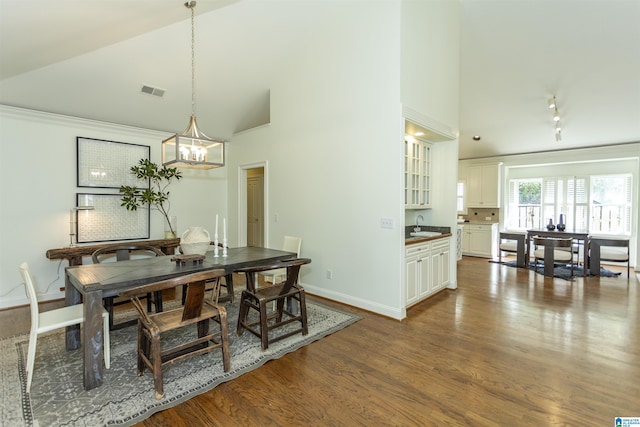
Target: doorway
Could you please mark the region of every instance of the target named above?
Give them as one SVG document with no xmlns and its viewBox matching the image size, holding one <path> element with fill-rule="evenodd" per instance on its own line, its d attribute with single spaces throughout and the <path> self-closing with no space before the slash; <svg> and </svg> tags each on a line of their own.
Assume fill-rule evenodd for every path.
<svg viewBox="0 0 640 427">
<path fill-rule="evenodd" d="M 251 246 L 266 247 L 269 235 L 268 222 L 266 220 L 268 216 L 268 163 L 266 161 L 243 165 L 240 165 L 238 169 L 238 246 Z"/>
<path fill-rule="evenodd" d="M 259 168 L 247 169 L 247 216 L 246 220 L 247 238 L 247 246 L 260 247 L 264 247 L 264 168 Z"/>
</svg>

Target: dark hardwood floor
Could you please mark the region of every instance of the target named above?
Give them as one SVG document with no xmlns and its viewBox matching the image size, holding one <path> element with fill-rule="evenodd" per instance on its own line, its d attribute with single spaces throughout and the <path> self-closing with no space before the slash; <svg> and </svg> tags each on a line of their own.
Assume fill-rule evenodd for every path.
<svg viewBox="0 0 640 427">
<path fill-rule="evenodd" d="M 631 279 L 626 279 L 626 271 L 618 278 L 579 277 L 571 281 L 547 278 L 529 271 L 503 266 L 478 258 L 465 257 L 458 265 L 458 289 L 444 291 L 410 309 L 407 318 L 402 322 L 316 298 L 311 298 L 363 316 L 361 321 L 175 407 L 156 414 L 138 425 L 143 426 L 283 426 L 392 426 L 610 426 L 616 416 L 640 416 L 640 347 L 638 277 L 632 272 Z M 10 334 L 4 326 L 15 322 L 17 309 L 0 312 L 3 335 Z"/>
</svg>

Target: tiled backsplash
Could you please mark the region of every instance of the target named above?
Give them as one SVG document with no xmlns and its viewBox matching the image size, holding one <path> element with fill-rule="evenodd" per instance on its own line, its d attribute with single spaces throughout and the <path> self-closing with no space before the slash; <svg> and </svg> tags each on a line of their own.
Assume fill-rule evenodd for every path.
<svg viewBox="0 0 640 427">
<path fill-rule="evenodd" d="M 463 218 L 471 222 L 484 223 L 500 223 L 500 209 L 496 208 L 469 208 L 466 215 L 462 215 Z"/>
</svg>

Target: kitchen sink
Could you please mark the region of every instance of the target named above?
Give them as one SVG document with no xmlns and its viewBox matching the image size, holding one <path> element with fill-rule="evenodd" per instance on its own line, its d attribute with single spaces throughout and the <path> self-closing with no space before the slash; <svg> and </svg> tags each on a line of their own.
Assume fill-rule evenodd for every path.
<svg viewBox="0 0 640 427">
<path fill-rule="evenodd" d="M 411 232 L 410 235 L 414 237 L 433 237 L 442 235 L 442 233 L 440 232 L 426 231 L 419 231 L 417 232 Z"/>
</svg>

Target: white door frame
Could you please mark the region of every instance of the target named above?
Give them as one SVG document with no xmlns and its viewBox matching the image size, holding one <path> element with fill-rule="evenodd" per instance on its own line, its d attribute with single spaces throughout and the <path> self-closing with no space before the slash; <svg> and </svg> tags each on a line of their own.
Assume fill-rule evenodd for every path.
<svg viewBox="0 0 640 427">
<path fill-rule="evenodd" d="M 237 220 L 238 226 L 238 246 L 242 247 L 247 245 L 247 173 L 248 169 L 263 168 L 264 172 L 264 192 L 263 215 L 264 219 L 263 223 L 264 231 L 264 247 L 268 247 L 269 237 L 269 225 L 268 202 L 269 180 L 268 161 L 259 162 L 241 165 L 238 166 L 238 216 Z"/>
</svg>

